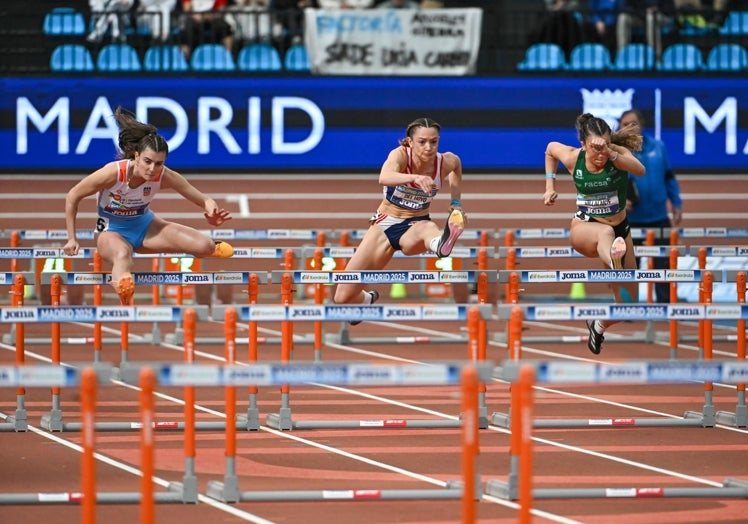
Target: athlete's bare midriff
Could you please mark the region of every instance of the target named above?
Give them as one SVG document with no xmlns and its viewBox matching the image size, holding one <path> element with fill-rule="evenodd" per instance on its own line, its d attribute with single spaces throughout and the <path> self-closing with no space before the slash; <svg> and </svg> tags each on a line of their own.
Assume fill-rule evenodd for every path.
<svg viewBox="0 0 748 524">
<path fill-rule="evenodd" d="M 416 211 L 401 208 L 391 203 L 384 198 L 377 209 L 380 212 L 392 217 L 401 218 L 410 218 L 414 217 L 425 216 L 429 214 L 429 208 Z"/>
</svg>

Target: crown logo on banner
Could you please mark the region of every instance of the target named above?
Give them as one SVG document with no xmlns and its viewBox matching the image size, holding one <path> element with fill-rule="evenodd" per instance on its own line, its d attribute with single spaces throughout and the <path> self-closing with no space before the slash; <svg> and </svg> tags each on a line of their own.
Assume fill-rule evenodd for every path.
<svg viewBox="0 0 748 524">
<path fill-rule="evenodd" d="M 583 99 L 583 113 L 590 113 L 597 117 L 604 119 L 614 131 L 618 126 L 618 121 L 623 112 L 632 108 L 632 100 L 635 89 L 631 88 L 624 91 L 619 89 L 613 90 L 608 89 L 602 90 L 597 89 L 589 90 L 582 88 L 581 91 Z"/>
</svg>

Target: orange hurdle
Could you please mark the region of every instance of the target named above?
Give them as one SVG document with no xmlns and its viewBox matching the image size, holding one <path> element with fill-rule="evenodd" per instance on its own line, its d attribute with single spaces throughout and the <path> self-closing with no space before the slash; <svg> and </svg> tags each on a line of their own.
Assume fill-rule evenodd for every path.
<svg viewBox="0 0 748 524">
<path fill-rule="evenodd" d="M 95 371 L 91 368 L 85 368 L 81 374 L 81 382 L 80 386 L 81 396 L 82 435 L 81 444 L 82 448 L 81 461 L 81 491 L 82 495 L 81 506 L 81 520 L 83 524 L 93 524 L 95 520 L 96 498 L 96 476 L 95 445 L 95 409 L 97 398 L 97 379 Z"/>
<path fill-rule="evenodd" d="M 519 380 L 516 388 L 517 392 L 516 398 L 518 406 L 512 411 L 516 412 L 516 418 L 512 426 L 512 441 L 519 453 L 519 483 L 518 487 L 520 508 L 519 523 L 528 524 L 532 521 L 531 512 L 533 501 L 532 484 L 533 452 L 532 436 L 533 418 L 533 395 L 532 391 L 534 383 L 535 371 L 531 366 L 521 366 L 519 373 Z"/>
<path fill-rule="evenodd" d="M 142 421 L 140 442 L 141 460 L 141 489 L 140 512 L 140 524 L 153 524 L 155 517 L 155 510 L 153 486 L 153 480 L 154 466 L 153 462 L 154 444 L 154 417 L 155 405 L 154 399 L 155 379 L 155 374 L 152 368 L 144 367 L 140 372 L 139 385 L 141 389 L 140 394 L 140 406 Z"/>
<path fill-rule="evenodd" d="M 734 413 L 721 411 L 716 413 L 716 420 L 721 423 L 731 425 L 735 427 L 744 427 L 748 426 L 748 407 L 746 404 L 746 383 L 736 383 L 737 397 L 737 401 Z M 737 334 L 737 359 L 740 361 L 746 361 L 746 321 L 743 319 L 738 319 L 736 324 Z M 736 274 L 736 282 L 737 304 L 745 304 L 746 300 L 746 273 L 741 271 Z"/>
<path fill-rule="evenodd" d="M 462 477 L 463 481 L 462 504 L 462 524 L 470 524 L 476 522 L 476 510 L 475 503 L 478 486 L 476 461 L 479 453 L 479 442 L 478 421 L 480 417 L 478 397 L 480 384 L 476 367 L 468 366 L 463 369 L 461 375 L 462 403 Z"/>
</svg>

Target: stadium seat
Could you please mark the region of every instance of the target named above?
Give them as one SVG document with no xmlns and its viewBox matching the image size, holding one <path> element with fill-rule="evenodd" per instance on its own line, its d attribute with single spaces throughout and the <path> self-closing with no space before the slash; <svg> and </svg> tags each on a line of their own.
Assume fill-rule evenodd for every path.
<svg viewBox="0 0 748 524">
<path fill-rule="evenodd" d="M 236 65 L 232 55 L 225 47 L 219 44 L 200 44 L 193 51 L 190 64 L 193 71 L 232 71 L 236 70 Z"/>
<path fill-rule="evenodd" d="M 538 43 L 530 46 L 525 52 L 524 60 L 518 64 L 517 68 L 521 71 L 551 71 L 564 69 L 566 66 L 566 58 L 564 52 L 561 47 L 556 44 L 548 43 Z"/>
<path fill-rule="evenodd" d="M 733 35 L 733 36 L 737 35 L 748 36 L 748 11 L 730 11 L 719 29 L 719 33 L 724 36 Z"/>
<path fill-rule="evenodd" d="M 284 66 L 286 70 L 291 71 L 303 72 L 311 70 L 311 65 L 306 47 L 302 44 L 297 44 L 291 46 L 286 52 L 284 59 Z"/>
<path fill-rule="evenodd" d="M 141 65 L 139 57 L 136 50 L 131 46 L 127 44 L 109 44 L 100 49 L 96 62 L 98 71 L 116 72 L 141 71 Z"/>
<path fill-rule="evenodd" d="M 706 69 L 713 71 L 740 71 L 748 69 L 748 52 L 745 48 L 738 44 L 730 43 L 723 43 L 715 46 L 709 51 L 706 62 Z"/>
<path fill-rule="evenodd" d="M 251 44 L 242 48 L 239 52 L 237 62 L 238 69 L 242 71 L 280 71 L 282 68 L 280 56 L 276 48 L 269 44 L 259 44 Z"/>
<path fill-rule="evenodd" d="M 158 72 L 179 71 L 189 71 L 189 65 L 185 56 L 180 47 L 175 45 L 165 45 L 163 46 L 152 46 L 147 49 L 144 56 L 143 65 L 146 71 Z"/>
<path fill-rule="evenodd" d="M 656 61 L 654 49 L 649 45 L 642 43 L 631 43 L 619 50 L 616 55 L 613 65 L 613 69 L 620 71 L 641 71 L 654 69 Z"/>
<path fill-rule="evenodd" d="M 612 68 L 610 53 L 608 49 L 603 45 L 598 43 L 588 43 L 579 44 L 573 48 L 570 54 L 568 65 L 568 70 L 581 71 L 600 71 Z"/>
<path fill-rule="evenodd" d="M 663 71 L 670 71 L 693 72 L 702 70 L 704 66 L 703 60 L 703 56 L 699 48 L 692 44 L 681 43 L 677 43 L 669 46 L 664 50 L 661 61 L 658 68 Z"/>
<path fill-rule="evenodd" d="M 86 24 L 83 14 L 70 7 L 57 7 L 45 15 L 43 22 L 43 34 L 50 36 L 79 36 L 85 34 L 86 30 Z"/>
<path fill-rule="evenodd" d="M 50 60 L 50 69 L 55 72 L 82 72 L 94 70 L 94 64 L 92 56 L 88 49 L 84 46 L 79 44 L 63 44 L 56 47 L 53 51 Z"/>
</svg>

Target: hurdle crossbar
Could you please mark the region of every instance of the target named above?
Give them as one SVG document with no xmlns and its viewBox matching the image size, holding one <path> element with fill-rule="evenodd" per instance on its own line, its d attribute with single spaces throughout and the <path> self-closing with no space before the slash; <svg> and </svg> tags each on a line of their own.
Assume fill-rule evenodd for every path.
<svg viewBox="0 0 748 524">
<path fill-rule="evenodd" d="M 618 363 L 604 363 L 525 360 L 521 362 L 506 360 L 499 367 L 502 377 L 515 385 L 512 389 L 514 401 L 518 401 L 513 410 L 511 427 L 512 435 L 510 449 L 510 472 L 506 481 L 492 479 L 486 482 L 485 490 L 487 494 L 510 500 L 519 500 L 523 511 L 528 511 L 534 499 L 629 498 L 748 498 L 748 481 L 729 477 L 719 487 L 646 487 L 556 488 L 532 489 L 532 428 L 537 426 L 529 420 L 533 418 L 532 390 L 535 384 L 622 384 L 711 382 L 716 381 L 731 384 L 744 382 L 748 376 L 748 362 L 714 361 L 694 363 L 676 362 L 671 360 L 653 361 L 630 361 Z"/>
<path fill-rule="evenodd" d="M 243 306 L 236 308 L 229 306 L 216 306 L 213 314 L 236 309 L 238 320 L 245 321 L 278 321 L 283 322 L 308 321 L 347 321 L 360 318 L 372 321 L 413 320 L 436 321 L 455 320 L 468 322 L 468 331 L 474 333 L 467 340 L 471 358 L 479 361 L 485 359 L 485 336 L 481 336 L 477 327 L 470 328 L 491 316 L 491 306 L 461 305 L 437 305 L 408 306 L 402 305 L 331 305 L 273 306 L 267 305 Z M 282 430 L 323 428 L 346 428 L 401 427 L 421 428 L 428 427 L 456 427 L 460 422 L 451 420 L 427 420 L 355 421 L 317 420 L 295 421 L 292 417 L 288 391 L 284 389 L 281 397 L 282 404 L 278 413 L 270 413 L 267 418 L 267 425 Z M 482 388 L 480 397 L 481 403 L 480 428 L 488 427 L 487 410 L 485 403 L 485 393 Z M 291 336 L 287 331 L 285 343 L 282 347 L 283 353 L 290 353 Z"/>
<path fill-rule="evenodd" d="M 240 492 L 235 472 L 235 429 L 233 425 L 226 425 L 227 467 L 223 481 L 209 481 L 206 495 L 224 502 L 275 500 L 303 501 L 360 500 L 463 499 L 463 509 L 468 509 L 480 496 L 476 465 L 478 446 L 478 423 L 477 400 L 479 382 L 489 379 L 493 369 L 492 362 L 472 363 L 458 362 L 433 362 L 426 365 L 384 365 L 350 362 L 335 364 L 307 363 L 272 363 L 247 366 L 229 365 L 225 366 L 163 363 L 131 363 L 123 373 L 123 380 L 140 384 L 145 396 L 153 397 L 153 387 L 149 382 L 167 386 L 211 386 L 224 385 L 229 390 L 238 387 L 256 385 L 315 384 L 374 386 L 411 385 L 462 385 L 462 480 L 447 483 L 446 489 L 432 490 L 350 490 L 255 492 Z M 151 380 L 144 380 L 143 376 L 151 376 Z"/>
<path fill-rule="evenodd" d="M 573 305 L 504 305 L 499 307 L 498 318 L 509 320 L 511 339 L 508 343 L 513 358 L 518 362 L 522 339 L 521 323 L 523 318 L 530 320 L 547 320 L 551 317 L 554 321 L 591 319 L 634 320 L 650 319 L 657 320 L 688 320 L 703 319 L 710 333 L 711 321 L 721 319 L 748 319 L 748 308 L 743 304 L 694 304 L 687 307 L 677 304 L 575 304 Z M 682 419 L 597 418 L 593 419 L 546 419 L 533 421 L 536 427 L 567 428 L 620 428 L 636 426 L 645 427 L 671 426 L 714 427 L 717 422 L 712 396 L 712 382 L 708 381 L 704 386 L 704 402 L 701 412 L 687 411 Z M 493 425 L 508 427 L 513 421 L 508 413 L 495 412 L 491 418 Z M 712 358 L 712 338 L 705 332 L 704 341 L 704 355 L 699 364 L 707 364 Z M 737 363 L 744 363 L 746 359 L 742 358 Z M 737 406 L 741 405 L 740 395 Z"/>
<path fill-rule="evenodd" d="M 307 284 L 343 284 L 347 283 L 366 284 L 403 284 L 408 285 L 428 283 L 456 283 L 473 284 L 481 281 L 496 282 L 497 271 L 493 270 L 419 271 L 399 271 L 385 270 L 330 272 L 324 271 L 271 271 L 270 276 L 270 283 L 281 283 L 284 274 L 290 274 L 294 285 Z M 330 343 L 351 344 L 414 343 L 459 343 L 467 341 L 465 337 L 361 337 L 351 338 L 347 323 L 343 322 L 339 334 L 325 334 L 325 340 Z M 374 318 L 356 317 L 362 312 L 377 311 L 373 308 L 367 310 L 365 306 L 354 304 L 335 306 L 347 309 L 348 320 L 375 321 L 386 321 L 395 319 L 394 314 L 398 311 L 404 311 L 408 306 L 391 307 L 388 311 L 394 315 L 389 319 L 378 316 Z M 408 320 L 429 320 L 426 318 L 412 318 Z M 444 305 L 449 308 L 454 306 Z"/>
</svg>

